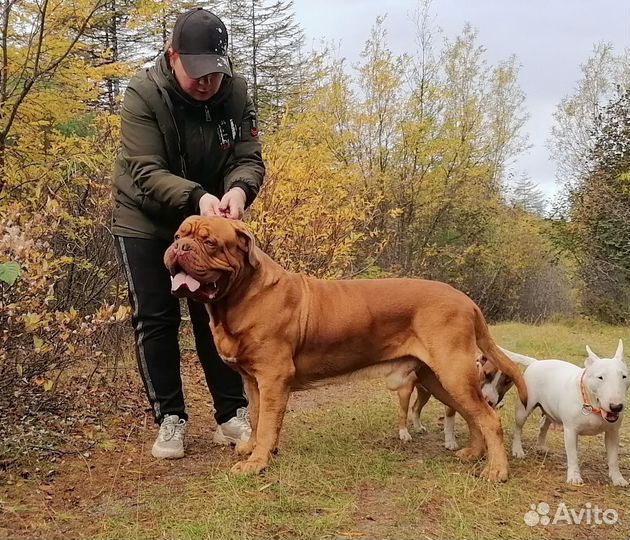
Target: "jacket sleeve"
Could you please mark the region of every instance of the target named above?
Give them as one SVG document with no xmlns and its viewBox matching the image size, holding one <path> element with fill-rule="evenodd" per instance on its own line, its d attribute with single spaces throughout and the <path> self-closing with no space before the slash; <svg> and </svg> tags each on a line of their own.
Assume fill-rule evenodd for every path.
<svg viewBox="0 0 630 540">
<path fill-rule="evenodd" d="M 193 191 L 202 189 L 200 185 L 170 172 L 164 139 L 155 114 L 139 93 L 130 85 L 127 89 L 121 114 L 121 131 L 122 153 L 128 172 L 137 188 L 138 204 L 140 208 L 151 213 L 158 213 L 162 211 L 169 213 L 176 212 L 185 215 L 191 213 L 190 196 Z"/>
<path fill-rule="evenodd" d="M 253 101 L 248 94 L 241 122 L 240 131 L 240 136 L 234 144 L 234 150 L 226 165 L 224 181 L 224 188 L 225 192 L 234 187 L 240 187 L 246 192 L 246 207 L 252 204 L 259 192 L 262 185 L 265 173 L 265 167 L 262 157 L 262 147 L 257 132 L 256 113 Z"/>
</svg>

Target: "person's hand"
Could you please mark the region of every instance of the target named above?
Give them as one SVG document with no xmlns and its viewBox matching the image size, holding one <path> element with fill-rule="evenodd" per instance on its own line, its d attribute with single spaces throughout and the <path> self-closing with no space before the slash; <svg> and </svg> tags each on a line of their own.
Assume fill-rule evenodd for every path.
<svg viewBox="0 0 630 540">
<path fill-rule="evenodd" d="M 199 210 L 201 216 L 221 216 L 219 206 L 221 202 L 217 197 L 206 192 L 199 200 Z"/>
<path fill-rule="evenodd" d="M 220 215 L 229 219 L 241 219 L 244 213 L 246 198 L 246 193 L 241 187 L 234 187 L 224 194 L 220 202 L 219 209 Z"/>
</svg>

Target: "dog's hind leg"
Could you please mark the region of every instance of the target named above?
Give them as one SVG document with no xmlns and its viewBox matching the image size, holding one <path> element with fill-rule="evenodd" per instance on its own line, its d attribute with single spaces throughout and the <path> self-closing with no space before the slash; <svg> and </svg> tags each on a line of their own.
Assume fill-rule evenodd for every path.
<svg viewBox="0 0 630 540">
<path fill-rule="evenodd" d="M 474 427 L 480 431 L 486 446 L 488 463 L 480 475 L 491 480 L 507 481 L 508 476 L 508 462 L 503 443 L 503 433 L 499 416 L 484 400 L 478 381 L 478 373 L 475 365 L 476 349 L 472 348 L 469 352 L 465 347 L 448 351 L 440 351 L 441 357 L 424 359 L 428 366 L 434 364 L 441 367 L 438 376 L 442 385 L 454 402 L 453 407 L 465 418 L 471 429 L 471 449 L 463 449 L 457 454 L 468 457 L 471 451 L 477 453 L 481 443 L 477 440 L 478 434 Z"/>
<path fill-rule="evenodd" d="M 549 449 L 546 442 L 547 433 L 549 428 L 552 423 L 551 419 L 547 415 L 543 415 L 540 420 L 539 431 L 537 441 L 537 450 L 544 453 L 547 453 Z"/>
<path fill-rule="evenodd" d="M 421 413 L 423 408 L 431 397 L 431 392 L 426 389 L 425 387 L 420 384 L 416 384 L 416 399 L 413 404 L 411 410 L 411 420 L 414 427 L 418 432 L 425 433 L 427 430 L 421 421 Z"/>
<path fill-rule="evenodd" d="M 475 460 L 480 458 L 485 453 L 485 445 L 483 436 L 479 427 L 468 418 L 464 417 L 468 425 L 470 435 L 469 446 L 458 451 L 457 456 L 463 460 Z M 424 366 L 419 374 L 420 378 L 423 382 L 423 384 L 435 398 L 442 402 L 446 406 L 452 410 L 456 410 L 456 406 L 455 402 L 451 396 L 444 388 L 435 375 L 427 366 Z"/>
<path fill-rule="evenodd" d="M 407 427 L 407 423 L 410 398 L 414 388 L 414 382 L 411 382 L 398 389 L 399 407 L 398 421 L 399 435 L 400 440 L 407 442 L 411 441 L 412 439 Z"/>
<path fill-rule="evenodd" d="M 449 450 L 458 450 L 459 446 L 456 439 L 455 432 L 455 418 L 456 410 L 448 406 L 445 406 L 444 426 L 445 448 Z"/>
<path fill-rule="evenodd" d="M 524 458 L 525 454 L 522 445 L 522 429 L 532 409 L 522 404 L 520 400 L 515 400 L 515 422 L 512 441 L 512 456 L 519 458 Z"/>
</svg>

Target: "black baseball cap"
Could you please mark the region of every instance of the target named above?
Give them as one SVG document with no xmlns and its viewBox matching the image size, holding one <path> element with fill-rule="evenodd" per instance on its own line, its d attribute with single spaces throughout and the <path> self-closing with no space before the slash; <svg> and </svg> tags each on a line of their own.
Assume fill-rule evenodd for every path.
<svg viewBox="0 0 630 540">
<path fill-rule="evenodd" d="M 231 77 L 232 75 L 227 53 L 228 45 L 228 32 L 223 22 L 214 14 L 202 8 L 194 8 L 178 16 L 174 26 L 172 38 L 172 47 L 180 56 L 184 68 L 189 77 L 196 79 L 211 73 L 223 73 Z"/>
</svg>

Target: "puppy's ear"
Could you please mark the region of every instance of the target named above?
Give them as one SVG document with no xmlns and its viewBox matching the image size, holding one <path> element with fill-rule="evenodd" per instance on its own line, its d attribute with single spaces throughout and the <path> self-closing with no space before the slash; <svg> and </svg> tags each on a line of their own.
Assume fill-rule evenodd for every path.
<svg viewBox="0 0 630 540">
<path fill-rule="evenodd" d="M 587 368 L 591 366 L 595 361 L 599 360 L 599 357 L 592 351 L 588 345 L 586 345 L 586 349 L 588 357 L 586 358 L 584 366 Z"/>
<path fill-rule="evenodd" d="M 615 354 L 613 358 L 619 360 L 623 361 L 623 342 L 620 338 L 619 341 L 617 349 Z"/>
<path fill-rule="evenodd" d="M 249 229 L 239 224 L 236 229 L 237 234 L 239 239 L 240 247 L 247 255 L 248 261 L 251 266 L 256 269 L 260 265 L 260 261 L 255 243 L 255 238 Z"/>
</svg>

